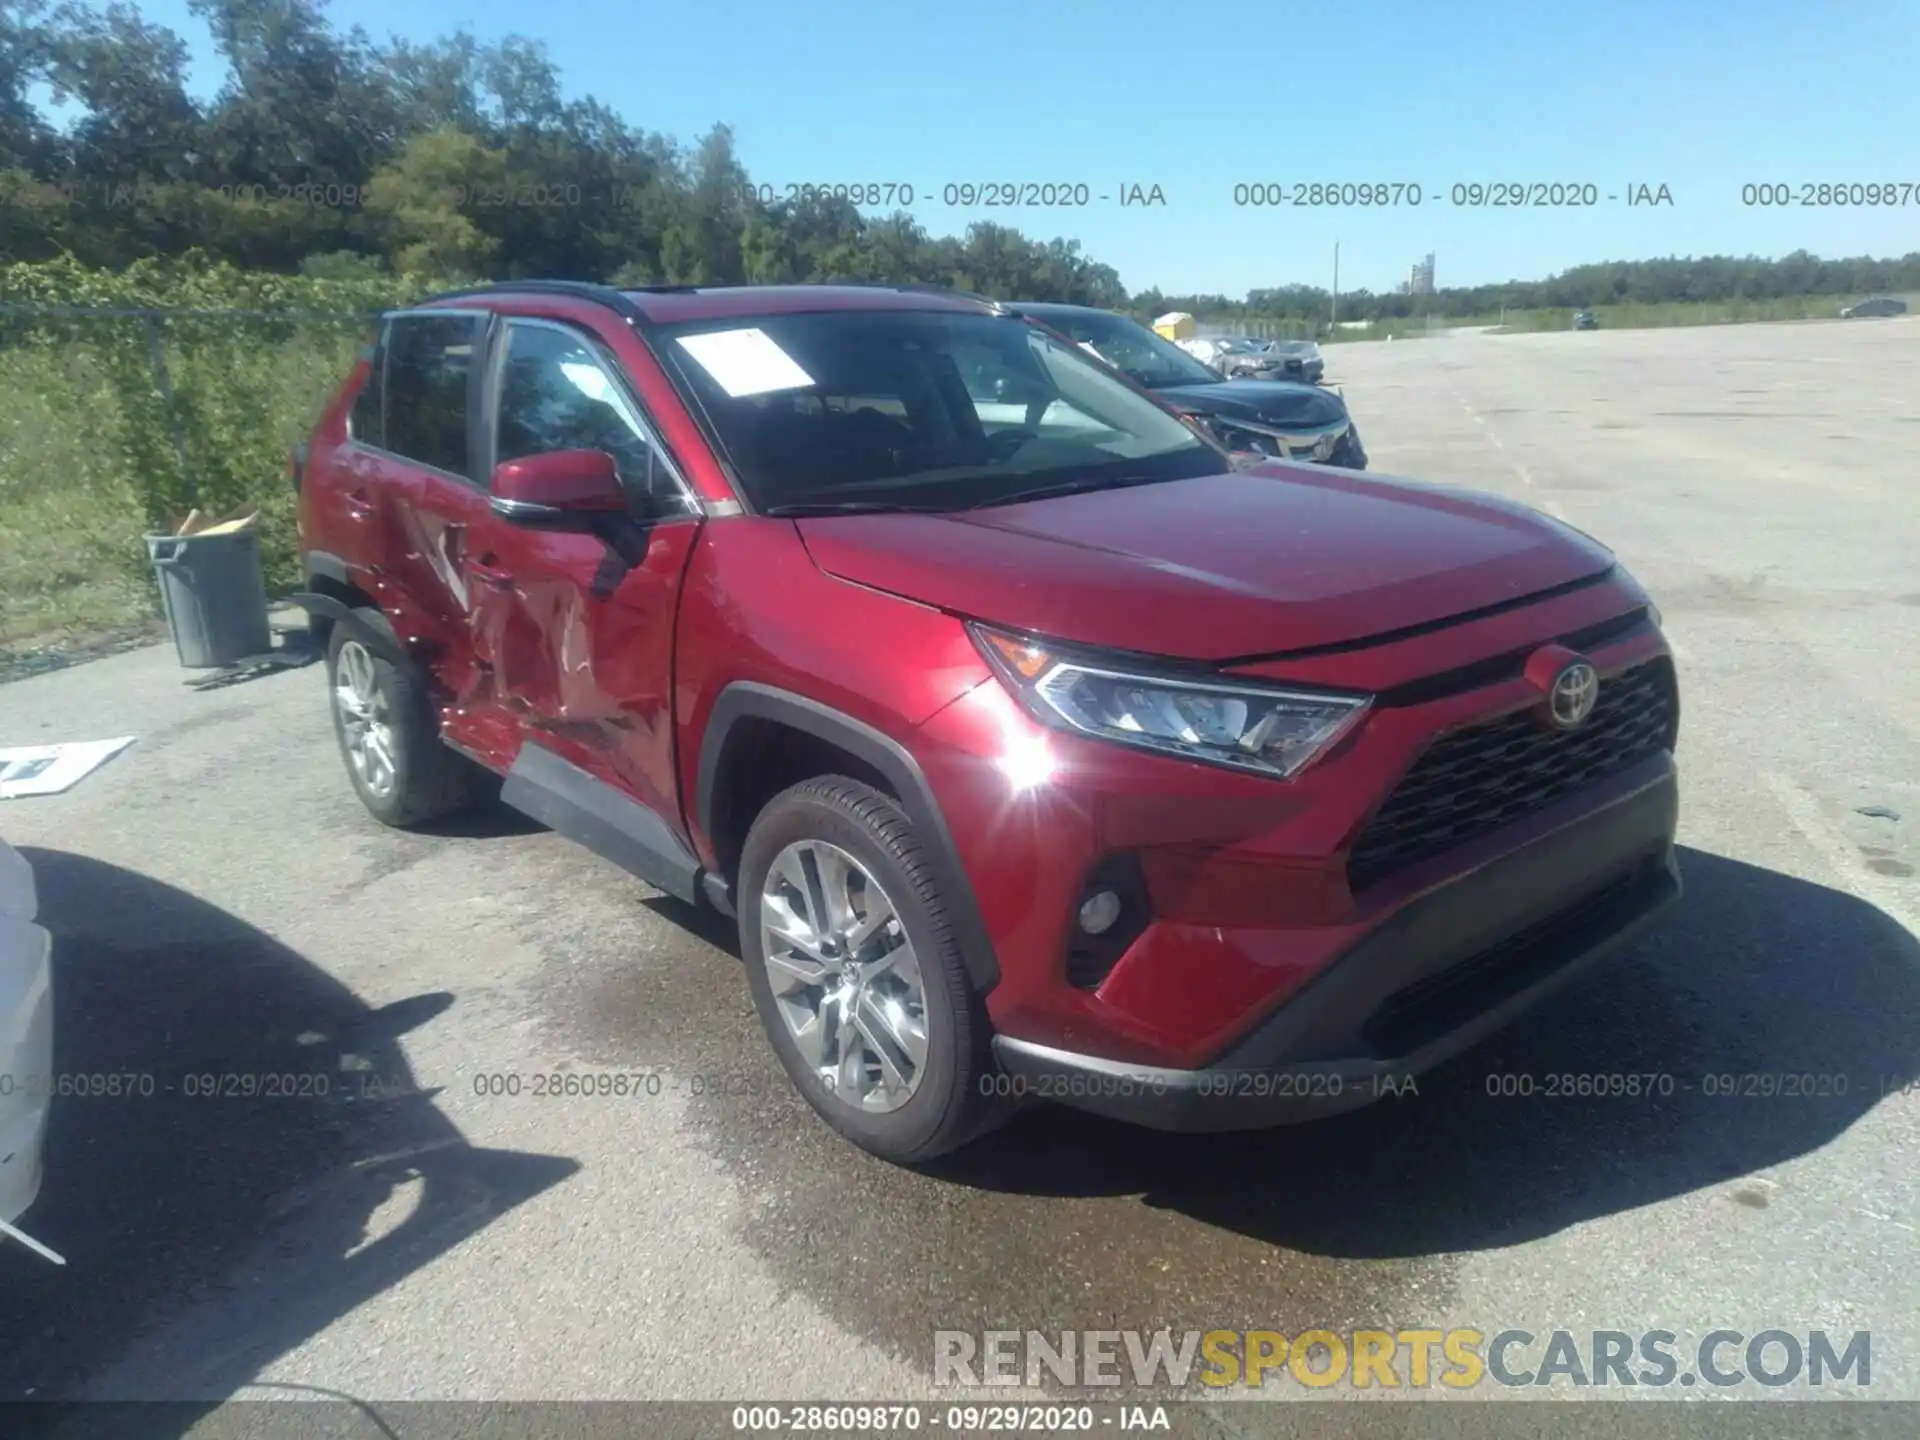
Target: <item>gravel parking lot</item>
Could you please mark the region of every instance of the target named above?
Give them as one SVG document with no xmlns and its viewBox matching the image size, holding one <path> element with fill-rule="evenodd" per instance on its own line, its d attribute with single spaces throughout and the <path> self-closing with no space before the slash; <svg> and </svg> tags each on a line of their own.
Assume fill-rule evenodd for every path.
<svg viewBox="0 0 1920 1440">
<path fill-rule="evenodd" d="M 1269 1135 L 1176 1139 L 1042 1110 L 927 1175 L 894 1170 L 841 1143 L 793 1097 L 761 1037 L 725 930 L 509 813 L 428 836 L 384 831 L 361 811 L 335 751 L 316 667 L 199 693 L 163 645 L 0 686 L 0 741 L 138 735 L 139 744 L 67 796 L 0 806 L 0 831 L 35 863 L 56 945 L 59 1069 L 157 1076 L 154 1095 L 57 1101 L 33 1230 L 72 1262 L 58 1271 L 15 1246 L 0 1251 L 0 1394 L 216 1398 L 312 1386 L 364 1398 L 929 1397 L 935 1329 L 1310 1327 L 1872 1331 L 1873 1396 L 1920 1399 L 1920 1095 L 1898 1088 L 1920 1073 L 1920 723 L 1920 320 L 1505 336 L 1328 348 L 1379 471 L 1506 493 L 1607 540 L 1659 599 L 1681 660 L 1684 901 L 1672 923 L 1504 1036 L 1372 1111 Z M 1655 1099 L 1494 1098 L 1488 1074 L 1667 1074 L 1673 1093 Z M 625 1097 L 506 1097 L 506 1075 L 648 1071 Z M 1845 1076 L 1817 1098 L 1719 1094 L 1717 1076 Z M 188 1075 L 306 1075 L 291 1096 L 204 1096 Z"/>
</svg>

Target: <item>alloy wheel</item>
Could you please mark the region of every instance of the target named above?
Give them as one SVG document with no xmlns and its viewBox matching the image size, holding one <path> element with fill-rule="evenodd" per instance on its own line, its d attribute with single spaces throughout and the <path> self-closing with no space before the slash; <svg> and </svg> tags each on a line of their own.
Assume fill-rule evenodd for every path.
<svg viewBox="0 0 1920 1440">
<path fill-rule="evenodd" d="M 337 656 L 333 701 L 341 723 L 348 760 L 359 780 L 376 799 L 391 795 L 397 780 L 394 731 L 384 689 L 380 686 L 373 655 L 361 642 L 350 640 L 341 645 Z"/>
<path fill-rule="evenodd" d="M 761 889 L 760 916 L 762 951 L 775 1005 L 803 1060 L 838 1099 L 859 1110 L 885 1113 L 902 1107 L 918 1089 L 928 1061 L 928 1032 L 924 981 L 916 953 L 890 897 L 868 869 L 848 851 L 821 840 L 801 840 L 788 845 L 777 854 Z"/>
</svg>

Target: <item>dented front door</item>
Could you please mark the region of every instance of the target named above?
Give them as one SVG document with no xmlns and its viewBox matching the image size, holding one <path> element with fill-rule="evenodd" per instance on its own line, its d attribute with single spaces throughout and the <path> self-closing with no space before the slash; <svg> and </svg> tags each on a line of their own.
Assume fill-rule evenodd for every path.
<svg viewBox="0 0 1920 1440">
<path fill-rule="evenodd" d="M 489 382 L 496 396 L 492 464 L 556 450 L 599 449 L 613 454 L 630 502 L 628 516 L 593 518 L 590 528 L 567 530 L 530 526 L 487 513 L 467 535 L 466 570 L 477 657 L 490 669 L 492 701 L 517 725 L 521 741 L 532 739 L 624 790 L 678 825 L 670 693 L 676 608 L 682 577 L 702 522 L 699 508 L 665 456 L 613 357 L 585 332 L 549 320 L 510 319 L 499 337 Z"/>
</svg>

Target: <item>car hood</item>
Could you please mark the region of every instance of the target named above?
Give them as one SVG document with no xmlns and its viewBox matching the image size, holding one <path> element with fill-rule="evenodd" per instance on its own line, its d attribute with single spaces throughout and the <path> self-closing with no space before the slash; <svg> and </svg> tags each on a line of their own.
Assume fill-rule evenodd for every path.
<svg viewBox="0 0 1920 1440">
<path fill-rule="evenodd" d="M 1491 496 L 1275 461 L 1245 471 L 950 514 L 888 514 L 812 518 L 795 521 L 815 562 L 828 574 L 965 616 L 1081 644 L 1196 660 L 1244 659 L 1325 645 L 1351 643 L 1510 601 L 1603 573 L 1612 566 L 1612 554 L 1582 534 L 1517 504 Z"/>
<path fill-rule="evenodd" d="M 1291 382 L 1246 379 L 1155 388 L 1152 393 L 1181 411 L 1254 421 L 1285 427 L 1311 428 L 1334 424 L 1346 417 L 1345 403 L 1334 393 L 1312 385 Z"/>
</svg>

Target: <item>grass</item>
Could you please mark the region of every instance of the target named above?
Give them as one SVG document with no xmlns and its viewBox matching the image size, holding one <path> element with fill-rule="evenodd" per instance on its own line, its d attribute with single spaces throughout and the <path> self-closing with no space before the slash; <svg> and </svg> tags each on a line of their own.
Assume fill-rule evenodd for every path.
<svg viewBox="0 0 1920 1440">
<path fill-rule="evenodd" d="M 1602 329 L 1632 329 L 1795 321 L 1836 318 L 1841 307 L 1865 297 L 1805 296 L 1778 300 L 1633 303 L 1592 307 Z M 1363 329 L 1337 331 L 1321 343 L 1416 339 L 1454 329 L 1487 327 L 1501 333 L 1524 333 L 1569 330 L 1577 307 L 1555 307 L 1471 316 L 1432 316 L 1431 327 L 1426 316 L 1378 321 Z M 1920 296 L 1901 295 L 1913 313 L 1920 314 Z"/>
<path fill-rule="evenodd" d="M 96 633 L 138 623 L 152 615 L 156 598 L 136 559 L 142 556 L 143 504 L 126 465 L 118 463 L 117 397 L 84 346 L 25 347 L 0 353 L 0 645 L 66 633 Z"/>
<path fill-rule="evenodd" d="M 1425 338 L 1453 329 L 1497 325 L 1498 315 L 1450 317 L 1435 314 L 1430 321 L 1426 315 L 1375 321 L 1364 328 L 1335 330 L 1331 335 L 1323 338 L 1321 343 L 1351 343 L 1392 339 L 1407 340 Z"/>
<path fill-rule="evenodd" d="M 1842 307 L 1864 297 L 1807 296 L 1773 300 L 1634 303 L 1592 307 L 1602 329 L 1630 329 L 1834 319 Z M 1511 333 L 1533 332 L 1571 329 L 1573 307 L 1506 312 L 1504 331 Z M 1914 296 L 1905 296 L 1911 310 L 1920 310 Z"/>
<path fill-rule="evenodd" d="M 150 623 L 159 610 L 143 537 L 149 531 L 154 485 L 135 460 L 122 400 L 110 380 L 100 347 L 84 338 L 0 349 L 0 647 L 12 649 L 116 632 Z M 188 457 L 205 511 L 224 512 L 249 503 L 261 509 L 263 561 L 270 594 L 283 593 L 296 582 L 294 499 L 285 471 L 285 454 L 305 433 L 352 360 L 356 339 L 323 331 L 272 344 L 237 343 L 175 346 L 167 359 Z"/>
</svg>

